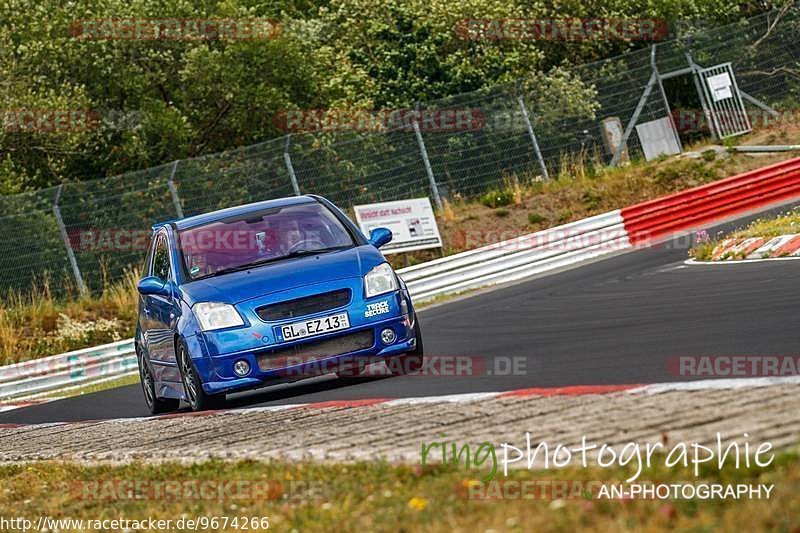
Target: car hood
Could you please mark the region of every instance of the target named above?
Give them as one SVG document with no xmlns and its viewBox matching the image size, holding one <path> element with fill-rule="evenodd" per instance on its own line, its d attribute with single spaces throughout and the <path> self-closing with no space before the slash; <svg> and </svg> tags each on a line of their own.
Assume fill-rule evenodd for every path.
<svg viewBox="0 0 800 533">
<path fill-rule="evenodd" d="M 377 265 L 386 261 L 380 252 L 370 244 L 344 250 L 290 259 L 255 267 L 251 269 L 191 282 L 181 285 L 182 298 L 190 305 L 202 301 L 210 301 L 234 304 L 273 293 L 325 281 L 361 277 Z"/>
</svg>

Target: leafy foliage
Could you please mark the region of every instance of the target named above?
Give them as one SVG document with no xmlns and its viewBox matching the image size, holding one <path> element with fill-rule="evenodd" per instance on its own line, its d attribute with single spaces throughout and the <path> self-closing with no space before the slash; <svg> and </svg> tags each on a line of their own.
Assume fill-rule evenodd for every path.
<svg viewBox="0 0 800 533">
<path fill-rule="evenodd" d="M 0 193 L 13 193 L 63 182 L 102 177 L 271 139 L 283 134 L 272 121 L 276 113 L 284 109 L 356 108 L 365 109 L 399 108 L 468 91 L 479 90 L 524 77 L 542 88 L 542 101 L 530 103 L 535 108 L 554 112 L 566 108 L 577 114 L 592 110 L 591 90 L 554 68 L 619 52 L 647 42 L 607 41 L 572 42 L 463 40 L 453 28 L 463 18 L 650 17 L 705 20 L 720 23 L 773 6 L 729 3 L 723 0 L 674 0 L 644 3 L 627 0 L 526 2 L 522 0 L 275 0 L 174 1 L 160 0 L 80 0 L 64 3 L 48 0 L 7 0 L 0 5 L 0 100 L 0 109 L 96 110 L 102 116 L 99 128 L 58 133 L 0 130 Z M 69 31 L 78 19 L 109 18 L 276 18 L 283 28 L 277 38 L 245 40 L 134 40 L 76 39 Z"/>
</svg>

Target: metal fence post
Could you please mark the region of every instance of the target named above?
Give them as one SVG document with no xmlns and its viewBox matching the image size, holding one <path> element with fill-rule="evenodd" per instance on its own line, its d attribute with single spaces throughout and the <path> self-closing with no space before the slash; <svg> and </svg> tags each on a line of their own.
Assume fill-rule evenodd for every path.
<svg viewBox="0 0 800 533">
<path fill-rule="evenodd" d="M 301 194 L 299 186 L 296 175 L 294 170 L 289 151 L 291 142 L 291 134 L 286 135 L 286 141 L 283 155 L 284 159 L 291 181 L 294 192 L 296 196 L 300 196 Z"/>
<path fill-rule="evenodd" d="M 413 120 L 413 126 L 414 132 L 417 140 L 425 168 L 428 177 L 434 200 L 435 205 L 437 209 L 441 210 L 443 206 L 439 191 L 428 156 L 428 154 L 420 130 L 417 120 Z"/>
<path fill-rule="evenodd" d="M 616 166 L 619 162 L 623 151 L 640 115 L 649 96 L 657 80 L 657 74 L 651 71 L 651 75 L 639 100 L 633 114 L 628 123 L 625 129 L 622 137 L 617 147 L 610 163 L 610 166 Z"/>
<path fill-rule="evenodd" d="M 178 195 L 177 189 L 174 182 L 174 178 L 178 164 L 179 164 L 180 160 L 176 160 L 173 164 L 170 176 L 168 180 L 168 186 L 172 199 L 174 205 L 179 218 L 183 218 L 184 216 L 180 199 Z"/>
<path fill-rule="evenodd" d="M 518 101 L 523 117 L 527 129 L 533 145 L 542 174 L 545 179 L 549 179 L 548 172 L 534 131 L 529 116 L 522 94 L 518 95 Z"/>
<path fill-rule="evenodd" d="M 83 295 L 87 293 L 87 288 L 84 282 L 69 239 L 58 204 L 64 184 L 60 184 L 57 188 L 52 208 L 54 216 L 56 220 L 63 240 L 65 245 L 67 256 L 73 272 L 80 294 Z"/>
</svg>

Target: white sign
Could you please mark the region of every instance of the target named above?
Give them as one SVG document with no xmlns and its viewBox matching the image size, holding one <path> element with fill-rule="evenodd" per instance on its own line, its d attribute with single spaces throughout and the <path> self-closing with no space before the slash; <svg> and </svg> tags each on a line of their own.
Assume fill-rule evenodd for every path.
<svg viewBox="0 0 800 533">
<path fill-rule="evenodd" d="M 716 102 L 733 96 L 732 89 L 732 82 L 728 73 L 722 73 L 707 78 L 707 83 L 712 94 L 712 99 Z"/>
<path fill-rule="evenodd" d="M 354 206 L 356 220 L 363 233 L 368 236 L 373 229 L 383 227 L 392 231 L 393 237 L 392 242 L 380 248 L 384 254 L 442 247 L 442 242 L 432 207 L 429 198 L 420 198 L 373 204 Z"/>
</svg>

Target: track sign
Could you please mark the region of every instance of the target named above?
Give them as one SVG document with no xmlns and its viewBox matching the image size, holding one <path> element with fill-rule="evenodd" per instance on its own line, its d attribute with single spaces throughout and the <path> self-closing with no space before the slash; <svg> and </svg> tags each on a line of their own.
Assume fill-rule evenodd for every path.
<svg viewBox="0 0 800 533">
<path fill-rule="evenodd" d="M 711 95 L 714 102 L 718 102 L 725 99 L 733 97 L 732 86 L 732 81 L 730 75 L 726 72 L 711 76 L 705 79 L 711 92 Z"/>
<path fill-rule="evenodd" d="M 373 229 L 383 227 L 392 231 L 393 237 L 392 242 L 382 247 L 381 251 L 385 254 L 442 247 L 442 241 L 431 204 L 429 198 L 420 198 L 354 206 L 356 220 L 363 233 L 368 236 Z"/>
</svg>

